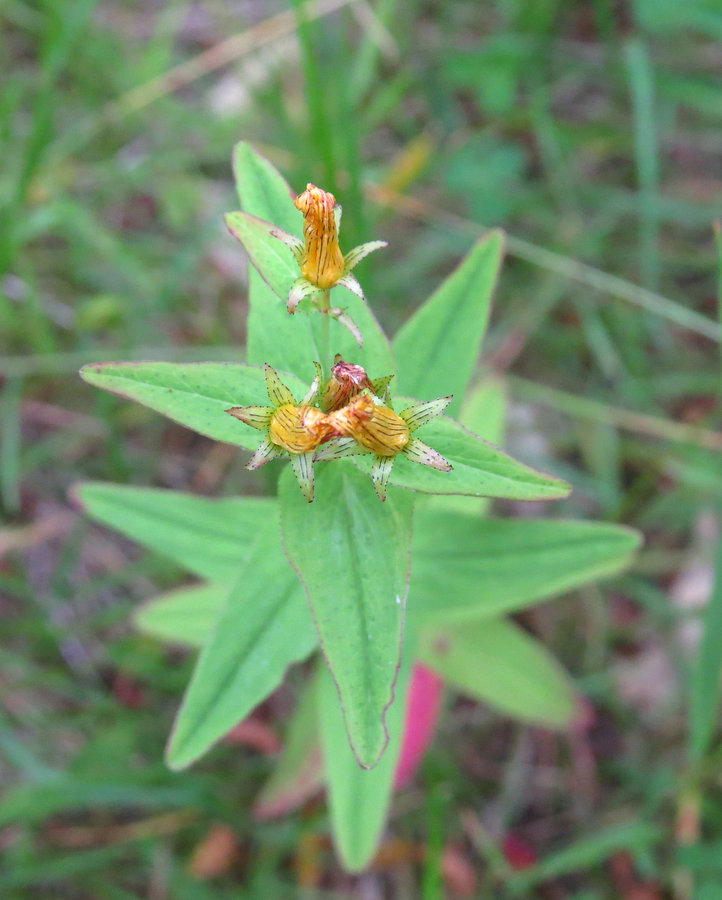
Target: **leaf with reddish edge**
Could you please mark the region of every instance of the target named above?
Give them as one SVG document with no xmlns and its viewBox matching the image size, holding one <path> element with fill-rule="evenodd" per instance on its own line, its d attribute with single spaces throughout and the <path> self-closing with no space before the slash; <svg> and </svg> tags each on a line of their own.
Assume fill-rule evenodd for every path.
<svg viewBox="0 0 722 900">
<path fill-rule="evenodd" d="M 320 722 L 329 810 L 334 844 L 346 869 L 353 872 L 363 871 L 375 854 L 387 816 L 392 795 L 394 778 L 401 746 L 403 725 L 411 666 L 409 661 L 414 648 L 405 648 L 405 658 L 400 670 L 392 704 L 388 712 L 389 746 L 378 765 L 369 770 L 360 767 L 348 744 L 342 713 L 336 701 L 336 689 L 328 670 L 324 668 L 319 674 Z"/>
<path fill-rule="evenodd" d="M 316 646 L 316 634 L 305 604 L 302 589 L 291 567 L 281 564 L 278 516 L 267 517 L 250 544 L 243 547 L 238 559 L 239 576 L 228 592 L 227 598 L 202 648 L 174 724 L 166 755 L 169 766 L 175 770 L 187 767 L 202 755 L 280 684 L 289 666 L 308 657 Z"/>
<path fill-rule="evenodd" d="M 388 742 L 385 716 L 392 699 L 399 665 L 409 573 L 412 496 L 398 491 L 390 495 L 385 504 L 377 502 L 370 482 L 348 462 L 340 461 L 324 467 L 318 472 L 315 503 L 309 505 L 300 493 L 289 469 L 283 472 L 279 486 L 284 551 L 303 582 L 324 652 L 337 687 L 351 745 L 360 764 L 368 769 L 378 763 Z"/>
<path fill-rule="evenodd" d="M 446 416 L 439 416 L 421 427 L 414 435 L 443 456 L 453 467 L 451 471 L 442 471 L 412 462 L 401 453 L 396 457 L 388 483 L 420 492 L 434 494 L 454 494 L 526 500 L 549 500 L 565 497 L 571 490 L 570 485 L 558 478 L 536 470 L 516 460 L 497 447 L 469 431 L 456 421 Z M 370 474 L 374 457 L 356 456 L 353 464 Z M 406 397 L 394 398 L 394 407 L 402 410 L 419 402 Z"/>
<path fill-rule="evenodd" d="M 264 368 L 231 363 L 199 363 L 179 364 L 163 362 L 115 363 L 91 363 L 80 370 L 81 377 L 90 384 L 140 403 L 197 432 L 213 439 L 255 450 L 259 443 L 258 431 L 228 414 L 227 409 L 241 405 L 263 406 L 269 403 Z M 284 372 L 282 378 L 297 398 L 303 396 L 309 385 Z"/>
<path fill-rule="evenodd" d="M 394 788 L 398 791 L 411 781 L 422 761 L 433 739 L 441 712 L 443 693 L 443 680 L 435 671 L 418 662 L 413 668 L 409 691 L 401 752 L 395 774 Z"/>
</svg>

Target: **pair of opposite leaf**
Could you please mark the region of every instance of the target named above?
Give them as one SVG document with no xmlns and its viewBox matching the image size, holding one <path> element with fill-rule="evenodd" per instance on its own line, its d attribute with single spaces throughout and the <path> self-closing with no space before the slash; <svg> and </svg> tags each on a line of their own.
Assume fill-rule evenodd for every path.
<svg viewBox="0 0 722 900">
<path fill-rule="evenodd" d="M 265 380 L 271 406 L 245 406 L 228 409 L 228 413 L 254 428 L 267 433 L 246 467 L 252 470 L 279 456 L 289 455 L 294 473 L 307 500 L 312 502 L 314 494 L 314 461 L 328 461 L 359 454 L 373 453 L 372 479 L 377 494 L 382 501 L 386 499 L 386 489 L 396 456 L 401 453 L 410 461 L 448 472 L 452 467 L 443 456 L 413 435 L 416 430 L 444 411 L 452 396 L 410 406 L 398 414 L 393 410 L 388 391 L 389 376 L 370 381 L 363 367 L 345 362 L 337 355 L 330 379 L 321 390 L 321 364 L 315 363 L 317 374 L 307 394 L 298 405 L 292 393 L 269 364 L 265 363 Z"/>
<path fill-rule="evenodd" d="M 364 300 L 364 294 L 360 284 L 352 272 L 356 265 L 370 253 L 386 246 L 388 242 L 376 240 L 359 245 L 344 255 L 339 246 L 339 232 L 342 208 L 336 203 L 334 195 L 309 183 L 304 192 L 295 198 L 295 206 L 302 212 L 304 219 L 303 240 L 275 226 L 269 226 L 268 233 L 291 248 L 302 273 L 293 283 L 287 298 L 288 313 L 294 314 L 300 302 L 308 297 L 318 311 L 334 318 L 351 331 L 360 346 L 364 343 L 362 335 L 354 321 L 342 307 L 330 307 L 329 290 L 337 285 L 344 286 Z M 226 222 L 232 234 L 241 239 L 234 229 L 233 213 L 226 216 Z"/>
</svg>

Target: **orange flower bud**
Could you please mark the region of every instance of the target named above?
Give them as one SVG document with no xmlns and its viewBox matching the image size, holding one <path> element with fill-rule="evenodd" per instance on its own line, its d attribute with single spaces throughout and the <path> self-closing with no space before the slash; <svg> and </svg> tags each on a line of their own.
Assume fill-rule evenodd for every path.
<svg viewBox="0 0 722 900">
<path fill-rule="evenodd" d="M 404 450 L 410 439 L 410 430 L 408 424 L 396 413 L 388 407 L 376 404 L 368 394 L 360 394 L 342 409 L 328 414 L 327 421 L 335 428 L 338 435 L 352 438 L 363 447 L 382 457 L 392 457 Z"/>
<path fill-rule="evenodd" d="M 339 246 L 335 211 L 336 201 L 334 195 L 309 183 L 305 191 L 295 199 L 295 205 L 303 213 L 305 248 L 301 263 L 301 276 L 323 290 L 330 289 L 344 275 L 345 261 Z"/>
<path fill-rule="evenodd" d="M 270 421 L 269 436 L 271 442 L 293 454 L 303 454 L 315 450 L 322 443 L 337 434 L 323 412 L 315 407 L 307 405 L 297 406 L 289 404 L 283 404 L 274 411 Z"/>
</svg>

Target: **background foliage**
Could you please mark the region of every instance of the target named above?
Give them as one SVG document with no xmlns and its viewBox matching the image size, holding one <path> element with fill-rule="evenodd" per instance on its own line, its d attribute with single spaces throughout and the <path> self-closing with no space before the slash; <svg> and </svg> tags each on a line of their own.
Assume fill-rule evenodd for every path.
<svg viewBox="0 0 722 900">
<path fill-rule="evenodd" d="M 205 898 L 284 896 L 301 884 L 318 897 L 425 896 L 532 897 L 711 897 L 722 875 L 718 710 L 721 590 L 713 591 L 720 497 L 719 253 L 711 229 L 720 201 L 719 73 L 722 18 L 715 0 L 610 2 L 455 0 L 451 3 L 338 0 L 314 3 L 6 2 L 0 6 L 6 72 L 0 108 L 2 230 L 0 234 L 0 608 L 8 637 L 1 651 L 2 896 Z M 575 484 L 571 498 L 540 510 L 518 503 L 497 503 L 499 514 L 591 517 L 633 525 L 646 532 L 647 546 L 628 575 L 526 614 L 521 618 L 572 671 L 594 710 L 587 730 L 566 738 L 507 723 L 485 707 L 459 700 L 448 712 L 419 780 L 396 799 L 388 841 L 372 872 L 356 881 L 341 875 L 327 846 L 325 813 L 317 806 L 279 823 L 257 823 L 249 813 L 295 695 L 293 681 L 212 757 L 178 778 L 162 766 L 162 749 L 190 660 L 130 631 L 124 622 L 142 600 L 181 581 L 183 569 L 92 525 L 71 506 L 67 490 L 87 477 L 215 495 L 258 491 L 236 452 L 78 382 L 79 365 L 100 359 L 244 359 L 246 265 L 222 225 L 222 213 L 234 205 L 229 151 L 241 136 L 260 146 L 299 190 L 310 179 L 337 193 L 344 203 L 344 244 L 381 236 L 392 241 L 382 264 L 366 262 L 360 276 L 388 332 L 394 331 L 489 225 L 508 229 L 507 256 L 485 345 L 484 364 L 506 380 L 512 414 L 506 445 L 514 455 Z M 537 865 L 514 873 L 522 849 Z"/>
</svg>

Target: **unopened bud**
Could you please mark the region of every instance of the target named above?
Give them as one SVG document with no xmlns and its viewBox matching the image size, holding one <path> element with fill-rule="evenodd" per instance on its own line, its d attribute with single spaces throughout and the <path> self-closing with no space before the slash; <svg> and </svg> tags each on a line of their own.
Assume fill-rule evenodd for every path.
<svg viewBox="0 0 722 900">
<path fill-rule="evenodd" d="M 354 438 L 358 444 L 380 456 L 387 457 L 395 456 L 406 447 L 410 439 L 410 430 L 407 423 L 389 407 L 376 404 L 368 394 L 360 394 L 345 407 L 328 415 L 327 420 L 336 430 L 339 435 Z"/>
<path fill-rule="evenodd" d="M 315 407 L 306 405 L 300 406 L 285 404 L 278 407 L 274 412 L 270 421 L 269 434 L 271 442 L 293 454 L 303 454 L 314 450 L 331 437 L 335 435 L 334 429 L 323 412 Z"/>
<path fill-rule="evenodd" d="M 303 213 L 305 249 L 301 262 L 301 276 L 324 291 L 333 287 L 344 274 L 345 266 L 344 258 L 339 246 L 337 225 L 334 211 L 336 204 L 335 196 L 309 183 L 305 191 L 295 199 L 295 205 Z"/>
</svg>

